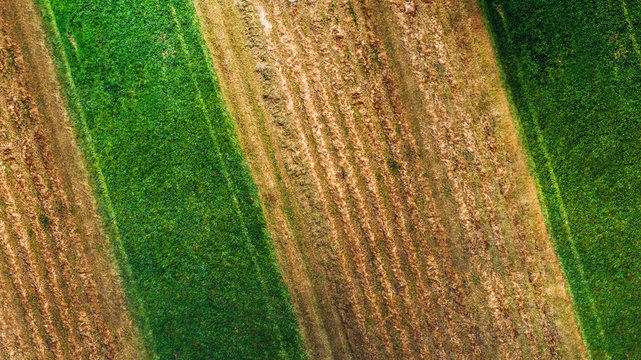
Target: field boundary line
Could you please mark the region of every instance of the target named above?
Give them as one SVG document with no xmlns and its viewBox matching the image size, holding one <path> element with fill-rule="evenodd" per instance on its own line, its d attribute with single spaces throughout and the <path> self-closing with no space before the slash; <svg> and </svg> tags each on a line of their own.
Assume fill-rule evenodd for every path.
<svg viewBox="0 0 641 360">
<path fill-rule="evenodd" d="M 190 77 L 197 91 L 197 97 L 203 112 L 204 121 L 207 126 L 209 134 L 212 140 L 217 157 L 221 164 L 221 169 L 226 183 L 232 193 L 234 208 L 241 220 L 243 236 L 252 255 L 252 263 L 256 270 L 262 288 L 264 293 L 263 296 L 267 309 L 270 318 L 274 318 L 274 312 L 273 305 L 267 296 L 267 285 L 264 278 L 262 268 L 257 260 L 257 252 L 251 241 L 246 222 L 238 200 L 238 190 L 231 180 L 230 175 L 218 144 L 212 123 L 209 118 L 210 112 L 204 101 L 201 89 L 195 74 L 187 45 L 182 34 L 183 30 L 177 17 L 174 5 L 169 5 L 175 25 L 176 25 L 181 48 L 185 55 Z M 282 332 L 277 323 L 272 322 L 276 332 L 276 337 L 279 343 L 280 351 L 286 354 L 285 358 L 289 358 L 289 355 L 285 349 Z M 212 81 L 218 78 L 212 77 Z M 203 56 L 207 55 L 204 52 Z"/>
<path fill-rule="evenodd" d="M 536 143 L 543 152 L 545 168 L 550 174 L 554 196 L 558 200 L 563 224 L 562 228 L 566 234 L 572 255 L 580 274 L 580 282 L 587 295 L 591 314 L 596 320 L 601 342 L 605 344 L 605 333 L 601 318 L 597 313 L 594 297 L 588 285 L 583 264 L 576 247 L 569 220 L 556 175 L 552 166 L 548 149 L 545 142 L 537 116 L 530 101 L 526 101 L 527 112 L 531 115 L 536 133 Z M 569 279 L 562 261 L 560 261 L 566 285 L 572 298 L 579 328 L 586 346 L 589 358 L 593 358 L 582 320 L 576 310 L 577 302 L 575 298 L 574 290 L 569 283 Z M 510 104 L 512 116 L 521 139 L 526 140 L 519 113 L 508 83 L 503 79 L 503 85 Z M 549 202 L 543 190 L 544 186 L 539 179 L 541 173 L 537 170 L 537 166 L 526 145 L 526 154 L 533 165 L 528 166 L 533 169 L 537 176 L 535 180 L 537 191 L 544 205 Z M 514 41 L 509 35 L 505 17 L 501 14 L 501 20 L 506 39 L 512 48 Z M 516 79 L 522 87 L 523 81 L 521 74 L 522 67 L 517 63 L 517 70 Z M 543 210 L 548 226 L 552 231 L 552 225 L 550 224 L 547 206 Z M 496 52 L 496 37 L 491 30 L 490 35 Z M 602 349 L 606 359 L 613 359 L 606 349 Z M 489 12 L 490 4 L 485 0 L 484 12 Z M 497 60 L 502 63 L 502 57 L 497 52 Z M 505 80 L 505 70 L 501 68 L 502 76 Z M 486 19 L 488 27 L 492 27 L 489 19 Z M 555 244 L 555 252 L 559 258 L 558 250 Z"/>
<path fill-rule="evenodd" d="M 569 244 L 570 244 L 571 252 L 580 274 L 580 280 L 588 296 L 591 312 L 597 322 L 598 331 L 602 341 L 605 343 L 605 334 L 601 318 L 597 312 L 594 297 L 591 290 L 588 285 L 583 264 L 577 250 L 574 238 L 565 206 L 558 183 L 556 175 L 552 166 L 548 150 L 537 118 L 535 114 L 532 110 L 532 106 L 528 100 L 528 107 L 534 123 L 537 137 L 536 140 L 544 155 L 545 166 L 550 175 L 553 189 L 554 197 L 556 197 L 559 203 L 559 208 L 563 222 L 563 229 L 566 233 Z M 610 355 L 604 348 L 605 355 L 607 359 L 611 359 Z M 545 195 L 542 195 L 543 200 L 545 203 Z"/>
<path fill-rule="evenodd" d="M 80 139 L 79 149 L 83 159 L 90 161 L 88 170 L 89 177 L 96 181 L 100 190 L 96 197 L 105 203 L 97 205 L 105 209 L 109 219 L 104 219 L 107 228 L 112 227 L 112 235 L 117 257 L 120 261 L 119 267 L 121 274 L 124 273 L 124 280 L 126 284 L 125 294 L 132 293 L 126 298 L 136 307 L 134 317 L 138 317 L 141 334 L 145 342 L 151 345 L 147 352 L 152 354 L 155 348 L 148 317 L 140 299 L 137 288 L 133 283 L 131 268 L 122 241 L 117 220 L 104 175 L 100 167 L 100 160 L 95 149 L 95 145 L 87 124 L 86 118 L 71 71 L 71 67 L 51 4 L 51 0 L 36 0 L 42 5 L 43 13 L 43 23 L 50 26 L 52 35 L 50 39 L 54 60 L 57 52 L 59 56 L 59 62 L 53 63 L 64 83 L 60 84 L 63 95 L 70 108 L 66 113 L 70 118 L 75 117 L 80 120 L 80 124 L 72 120 L 71 126 L 85 139 Z M 64 89 L 65 84 L 69 89 Z M 82 151 L 85 146 L 87 151 Z"/>
</svg>

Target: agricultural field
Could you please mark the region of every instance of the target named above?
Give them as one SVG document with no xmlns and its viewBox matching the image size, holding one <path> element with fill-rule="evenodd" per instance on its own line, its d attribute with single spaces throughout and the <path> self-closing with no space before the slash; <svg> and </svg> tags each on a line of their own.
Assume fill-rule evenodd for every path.
<svg viewBox="0 0 641 360">
<path fill-rule="evenodd" d="M 112 249 L 105 236 L 83 163 L 75 143 L 69 116 L 60 93 L 51 59 L 41 53 L 46 46 L 36 9 L 31 1 L 0 1 L 0 359 L 112 359 L 117 355 L 123 359 L 132 359 L 142 352 L 140 332 L 136 329 L 128 312 Z"/>
<path fill-rule="evenodd" d="M 299 322 L 311 359 L 444 359 L 587 358 L 564 282 L 516 132 L 481 12 L 474 1 L 409 2 L 196 0 L 196 7 L 228 107 L 237 123 L 240 139 L 256 182 L 284 276 L 297 310 Z"/>
<path fill-rule="evenodd" d="M 620 1 L 397 0 L 1 0 L 0 15 L 0 359 L 623 359 L 639 357 L 641 294 L 639 219 L 641 104 L 640 4 Z"/>
<path fill-rule="evenodd" d="M 206 359 L 305 359 L 293 310 L 279 270 L 253 183 L 236 137 L 233 123 L 225 111 L 199 31 L 192 5 L 186 1 L 151 2 L 145 1 L 102 1 L 44 0 L 40 3 L 44 10 L 61 70 L 65 77 L 69 105 L 98 191 L 98 198 L 112 239 L 117 246 L 136 319 L 143 332 L 145 344 L 160 358 Z"/>
<path fill-rule="evenodd" d="M 233 125 L 223 109 L 188 3 L 149 4 L 141 1 L 84 3 L 71 1 L 42 1 L 42 5 L 65 84 L 70 111 L 97 191 L 100 208 L 121 263 L 133 314 L 142 331 L 144 344 L 161 358 L 279 358 L 296 359 L 304 357 L 291 304 L 277 268 L 260 208 L 241 152 L 235 142 Z"/>
<path fill-rule="evenodd" d="M 641 357 L 641 242 L 640 190 L 641 184 L 641 55 L 639 48 L 641 37 L 641 4 L 637 1 L 518 1 L 486 0 L 485 6 L 505 75 L 505 80 L 516 108 L 523 138 L 530 152 L 533 165 L 537 174 L 555 244 L 574 298 L 575 306 L 591 356 L 595 359 L 632 359 Z"/>
</svg>

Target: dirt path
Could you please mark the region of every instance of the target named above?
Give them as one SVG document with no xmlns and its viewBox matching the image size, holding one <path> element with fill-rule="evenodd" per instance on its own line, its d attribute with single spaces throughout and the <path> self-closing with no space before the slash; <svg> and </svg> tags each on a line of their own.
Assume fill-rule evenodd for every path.
<svg viewBox="0 0 641 360">
<path fill-rule="evenodd" d="M 3 353 L 12 358 L 75 358 L 128 359 L 137 358 L 141 351 L 138 337 L 128 316 L 110 245 L 103 231 L 87 178 L 64 105 L 46 44 L 39 14 L 30 0 L 16 0 L 0 3 L 0 200 L 0 242 L 3 250 L 0 259 L 0 296 L 2 319 L 0 323 L 0 337 L 3 341 Z"/>
<path fill-rule="evenodd" d="M 300 324 L 312 358 L 367 359 L 454 359 L 585 358 L 585 352 L 558 264 L 544 224 L 533 181 L 529 175 L 479 9 L 469 2 L 367 1 L 324 1 L 196 0 L 196 5 L 227 103 L 238 124 L 241 140 L 257 184 L 284 273 L 298 311 Z"/>
</svg>

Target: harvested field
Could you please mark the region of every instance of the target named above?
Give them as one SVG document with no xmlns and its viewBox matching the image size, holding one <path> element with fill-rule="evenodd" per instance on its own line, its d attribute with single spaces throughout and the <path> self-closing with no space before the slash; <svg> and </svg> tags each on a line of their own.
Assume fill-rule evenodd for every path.
<svg viewBox="0 0 641 360">
<path fill-rule="evenodd" d="M 256 184 L 284 277 L 297 310 L 299 325 L 312 359 L 535 359 L 583 359 L 587 356 L 561 272 L 512 118 L 481 12 L 474 1 L 330 1 L 195 0 L 196 7 L 227 105 L 234 118 Z"/>
<path fill-rule="evenodd" d="M 0 359 L 133 359 L 142 355 L 139 336 L 129 317 L 112 251 L 97 212 L 87 174 L 78 151 L 46 43 L 39 12 L 29 0 L 0 1 Z"/>
</svg>

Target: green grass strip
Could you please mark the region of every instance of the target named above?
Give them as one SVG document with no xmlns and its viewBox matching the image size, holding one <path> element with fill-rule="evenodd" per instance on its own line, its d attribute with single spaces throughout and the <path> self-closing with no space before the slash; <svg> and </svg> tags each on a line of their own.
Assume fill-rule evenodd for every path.
<svg viewBox="0 0 641 360">
<path fill-rule="evenodd" d="M 226 111 L 202 38 L 192 4 L 187 1 L 110 1 L 40 0 L 53 36 L 53 43 L 79 137 L 96 186 L 102 210 L 117 249 L 131 300 L 148 346 L 157 358 L 207 359 L 306 359 L 293 308 L 280 273 L 253 182 L 237 138 L 233 121 Z"/>
<path fill-rule="evenodd" d="M 641 64 L 633 28 L 633 19 L 638 19 L 640 8 L 626 7 L 625 1 L 574 1 L 558 2 L 543 0 L 526 1 L 482 0 L 484 11 L 502 68 L 505 84 L 515 108 L 523 140 L 527 147 L 556 249 L 572 294 L 582 331 L 591 356 L 596 359 L 624 359 L 641 357 L 641 318 L 641 226 L 640 218 L 641 156 Z"/>
</svg>

